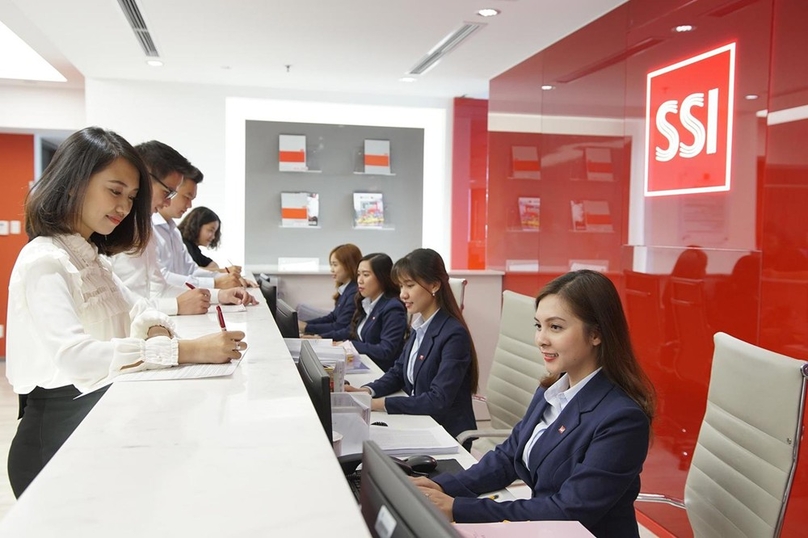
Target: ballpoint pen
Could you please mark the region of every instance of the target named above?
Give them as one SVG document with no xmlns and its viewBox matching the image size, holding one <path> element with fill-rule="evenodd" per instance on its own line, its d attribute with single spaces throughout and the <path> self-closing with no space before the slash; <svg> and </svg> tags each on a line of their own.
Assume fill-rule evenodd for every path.
<svg viewBox="0 0 808 538">
<path fill-rule="evenodd" d="M 222 331 L 227 331 L 227 330 L 224 319 L 222 310 L 220 306 L 216 304 L 216 308 L 219 324 Z"/>
<path fill-rule="evenodd" d="M 194 290 L 195 288 L 195 286 L 187 282 L 185 284 L 190 290 Z"/>
</svg>

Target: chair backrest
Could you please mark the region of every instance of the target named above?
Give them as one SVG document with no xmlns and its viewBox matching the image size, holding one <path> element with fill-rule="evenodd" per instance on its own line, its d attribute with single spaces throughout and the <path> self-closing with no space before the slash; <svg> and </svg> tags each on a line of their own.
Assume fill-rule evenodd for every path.
<svg viewBox="0 0 808 538">
<path fill-rule="evenodd" d="M 467 284 L 467 280 L 466 279 L 450 277 L 449 280 L 449 284 L 452 292 L 461 310 L 463 310 L 464 306 L 464 300 L 465 288 Z"/>
<path fill-rule="evenodd" d="M 648 362 L 656 360 L 660 346 L 664 343 L 664 333 L 661 309 L 660 275 L 642 273 L 626 270 L 624 274 L 625 282 L 625 303 L 627 316 L 635 349 L 642 359 Z"/>
<path fill-rule="evenodd" d="M 506 290 L 503 294 L 501 319 L 498 339 L 486 388 L 487 405 L 491 418 L 491 427 L 495 429 L 504 429 L 513 428 L 523 417 L 538 386 L 539 382 L 547 373 L 534 341 L 535 333 L 535 298 Z M 484 451 L 493 447 L 499 439 L 492 441 L 484 438 L 475 442 L 475 448 Z"/>
<path fill-rule="evenodd" d="M 680 378 L 688 382 L 694 382 L 706 387 L 710 371 L 710 358 L 712 351 L 712 337 L 713 331 L 709 327 L 703 280 L 670 277 L 669 284 L 671 288 L 670 297 L 670 304 L 675 324 L 679 350 L 674 367 Z"/>
<path fill-rule="evenodd" d="M 808 363 L 766 350 L 721 333 L 714 335 L 715 348 L 706 409 L 685 487 L 685 504 L 694 535 L 700 537 L 746 536 L 775 537 L 779 535 L 796 465 L 802 421 Z"/>
</svg>

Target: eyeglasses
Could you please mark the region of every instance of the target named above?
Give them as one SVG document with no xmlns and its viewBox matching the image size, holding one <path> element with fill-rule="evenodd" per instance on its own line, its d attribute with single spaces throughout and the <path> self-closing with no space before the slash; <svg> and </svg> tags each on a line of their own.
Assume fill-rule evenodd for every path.
<svg viewBox="0 0 808 538">
<path fill-rule="evenodd" d="M 161 180 L 155 175 L 153 173 L 149 173 L 152 179 L 156 181 L 165 191 L 165 195 L 164 196 L 165 200 L 170 200 L 174 198 L 178 194 L 176 190 L 170 188 Z"/>
</svg>

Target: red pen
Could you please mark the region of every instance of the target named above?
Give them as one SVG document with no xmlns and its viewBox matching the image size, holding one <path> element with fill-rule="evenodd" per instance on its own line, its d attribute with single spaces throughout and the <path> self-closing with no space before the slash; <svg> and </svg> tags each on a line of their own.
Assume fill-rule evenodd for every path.
<svg viewBox="0 0 808 538">
<path fill-rule="evenodd" d="M 195 286 L 187 282 L 185 284 L 190 290 L 194 290 L 195 288 Z"/>
<path fill-rule="evenodd" d="M 222 310 L 220 306 L 216 304 L 216 308 L 219 324 L 222 331 L 227 331 L 227 330 L 224 319 Z"/>
<path fill-rule="evenodd" d="M 228 267 L 225 267 L 226 272 L 229 274 L 230 272 Z"/>
</svg>

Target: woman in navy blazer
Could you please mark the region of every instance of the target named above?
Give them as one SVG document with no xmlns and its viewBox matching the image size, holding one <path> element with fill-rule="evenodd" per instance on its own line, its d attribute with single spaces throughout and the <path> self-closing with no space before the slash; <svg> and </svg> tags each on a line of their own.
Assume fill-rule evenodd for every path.
<svg viewBox="0 0 808 538">
<path fill-rule="evenodd" d="M 357 278 L 358 292 L 355 297 L 355 311 L 349 327 L 336 331 L 331 335 L 334 340 L 350 340 L 357 352 L 368 356 L 384 371 L 389 370 L 402 348 L 407 325 L 406 313 L 403 304 L 398 298 L 398 288 L 391 278 L 393 262 L 388 255 L 381 253 L 373 253 L 362 257 L 358 265 Z"/>
<path fill-rule="evenodd" d="M 434 481 L 424 478 L 414 480 L 421 491 L 449 517 L 458 522 L 477 522 L 539 520 L 577 520 L 597 537 L 639 537 L 633 504 L 640 490 L 639 475 L 648 450 L 651 423 L 654 413 L 654 390 L 632 352 L 626 319 L 615 286 L 599 272 L 584 270 L 566 274 L 549 283 L 538 296 L 536 303 L 536 343 L 542 353 L 549 374 L 541 383 L 523 419 L 516 425 L 508 439 L 466 471 L 453 475 L 439 475 Z M 530 499 L 498 503 L 490 499 L 478 499 L 478 495 L 506 487 L 516 479 L 522 479 L 533 491 Z"/>
<path fill-rule="evenodd" d="M 360 249 L 356 245 L 348 243 L 334 247 L 329 256 L 330 269 L 338 291 L 334 294 L 335 307 L 332 312 L 324 316 L 313 319 L 307 322 L 301 320 L 299 324 L 301 333 L 320 336 L 324 338 L 332 338 L 335 333 L 349 327 L 356 309 L 355 298 L 357 291 L 356 277 L 358 265 L 362 256 Z"/>
<path fill-rule="evenodd" d="M 476 427 L 471 396 L 477 390 L 478 370 L 476 353 L 468 330 L 448 282 L 448 276 L 442 258 L 432 249 L 417 249 L 398 261 L 393 268 L 393 277 L 401 286 L 400 296 L 413 318 L 411 333 L 404 349 L 393 366 L 383 377 L 363 387 L 374 396 L 372 409 L 385 411 L 391 414 L 407 414 L 430 415 L 453 436 Z M 402 389 L 407 393 L 408 397 L 386 397 Z"/>
</svg>

